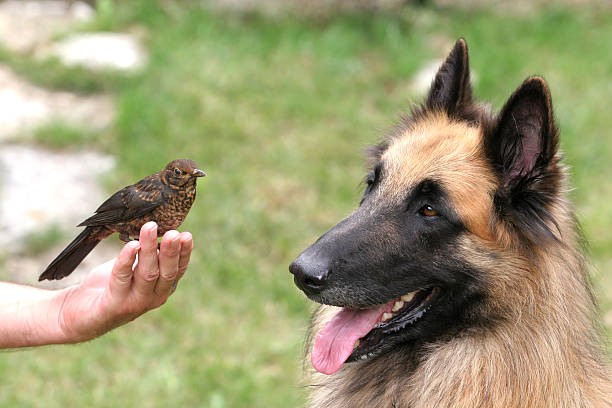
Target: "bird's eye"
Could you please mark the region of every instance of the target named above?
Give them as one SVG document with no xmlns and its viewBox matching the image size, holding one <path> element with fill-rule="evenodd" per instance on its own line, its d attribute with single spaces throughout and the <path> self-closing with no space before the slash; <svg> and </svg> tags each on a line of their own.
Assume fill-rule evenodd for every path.
<svg viewBox="0 0 612 408">
<path fill-rule="evenodd" d="M 429 217 L 434 217 L 439 215 L 439 214 L 436 210 L 435 211 L 431 205 L 425 205 L 420 209 L 419 213 L 424 216 Z"/>
<path fill-rule="evenodd" d="M 180 169 L 176 168 L 175 167 L 174 172 L 175 174 L 179 176 L 182 175 L 182 171 Z"/>
</svg>

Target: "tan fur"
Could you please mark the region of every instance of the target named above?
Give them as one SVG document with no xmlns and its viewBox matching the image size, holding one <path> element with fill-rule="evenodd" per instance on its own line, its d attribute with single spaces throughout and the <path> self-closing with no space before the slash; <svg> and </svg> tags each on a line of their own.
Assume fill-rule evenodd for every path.
<svg viewBox="0 0 612 408">
<path fill-rule="evenodd" d="M 385 194 L 394 194 L 393 200 L 405 200 L 403 194 L 419 181 L 428 178 L 437 180 L 442 183 L 470 231 L 482 238 L 490 237 L 488 216 L 491 212 L 492 199 L 490 195 L 495 183 L 492 170 L 482 155 L 480 130 L 465 123 L 450 121 L 447 116 L 441 113 L 430 113 L 425 119 L 414 125 L 406 135 L 394 139 L 391 145 L 383 156 L 383 161 L 389 163 L 384 170 L 389 174 L 381 191 Z M 389 201 L 389 197 L 384 197 L 384 201 Z"/>
<path fill-rule="evenodd" d="M 370 361 L 346 364 L 335 374 L 328 376 L 309 370 L 308 384 L 311 388 L 309 408 L 390 407 L 400 408 L 485 407 L 491 408 L 532 407 L 568 408 L 581 407 L 612 407 L 612 379 L 605 365 L 594 325 L 595 309 L 583 258 L 579 250 L 570 204 L 562 199 L 550 210 L 558 225 L 554 229 L 561 241 L 525 254 L 515 247 L 505 225 L 492 221 L 493 194 L 497 182 L 482 150 L 483 130 L 450 120 L 443 114 L 433 113 L 427 115 L 402 135 L 392 140 L 382 157 L 386 176 L 376 195 L 377 205 L 405 198 L 400 195 L 425 178 L 440 180 L 451 197 L 452 204 L 470 232 L 462 238 L 461 248 L 462 256 L 486 272 L 489 295 L 488 314 L 499 316 L 497 323 L 489 327 L 473 329 L 453 339 L 432 344 L 420 355 L 398 361 L 391 352 Z M 316 334 L 339 308 L 321 306 L 313 321 L 313 330 Z"/>
</svg>

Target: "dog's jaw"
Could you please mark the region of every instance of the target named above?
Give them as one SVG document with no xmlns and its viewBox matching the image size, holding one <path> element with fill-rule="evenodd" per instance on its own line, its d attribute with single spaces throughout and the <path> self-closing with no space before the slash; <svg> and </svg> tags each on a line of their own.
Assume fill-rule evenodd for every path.
<svg viewBox="0 0 612 408">
<path fill-rule="evenodd" d="M 386 337 L 408 329 L 424 315 L 438 297 L 441 288 L 434 287 L 424 290 L 414 291 L 384 304 L 361 310 L 343 308 L 327 322 L 316 338 L 311 355 L 311 360 L 314 368 L 324 374 L 332 374 L 339 370 L 344 363 L 371 358 L 382 352 Z"/>
</svg>

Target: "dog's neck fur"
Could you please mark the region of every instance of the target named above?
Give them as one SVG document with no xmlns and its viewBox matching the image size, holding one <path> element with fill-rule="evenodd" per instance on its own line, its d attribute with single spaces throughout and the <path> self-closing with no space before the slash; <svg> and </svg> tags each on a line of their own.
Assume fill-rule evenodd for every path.
<svg viewBox="0 0 612 408">
<path fill-rule="evenodd" d="M 521 297 L 509 297 L 523 300 L 521 305 L 506 305 L 499 301 L 490 312 L 499 316 L 499 320 L 488 327 L 473 328 L 430 344 L 395 349 L 370 361 L 345 364 L 338 373 L 328 376 L 311 371 L 307 384 L 310 389 L 309 408 L 335 408 L 378 407 L 382 408 L 477 407 L 499 408 L 522 407 L 612 407 L 612 387 L 603 362 L 600 344 L 594 325 L 595 309 L 582 254 L 576 248 L 578 239 L 569 205 L 561 200 L 555 214 L 564 244 L 541 250 L 548 255 L 523 260 L 524 265 L 517 265 L 517 256 L 509 251 L 508 256 L 490 261 L 493 290 L 520 291 Z M 339 309 L 323 305 L 316 313 L 313 324 L 314 334 Z M 538 274 L 537 278 L 508 280 L 504 272 L 510 269 L 523 269 L 525 274 Z"/>
</svg>

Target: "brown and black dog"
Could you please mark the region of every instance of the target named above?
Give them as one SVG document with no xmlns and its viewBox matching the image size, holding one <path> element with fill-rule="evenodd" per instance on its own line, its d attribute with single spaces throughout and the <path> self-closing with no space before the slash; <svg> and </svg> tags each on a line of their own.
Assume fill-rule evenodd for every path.
<svg viewBox="0 0 612 408">
<path fill-rule="evenodd" d="M 321 304 L 313 318 L 309 352 L 314 370 L 309 377 L 311 407 L 393 407 L 397 408 L 466 407 L 612 407 L 612 381 L 594 321 L 596 313 L 572 206 L 568 203 L 566 173 L 558 147 L 559 141 L 548 86 L 541 77 L 528 77 L 510 97 L 497 116 L 472 100 L 466 41 L 460 38 L 436 75 L 424 104 L 407 116 L 384 141 L 370 150 L 371 169 L 360 206 L 306 249 L 290 266 L 296 285 L 312 300 Z"/>
</svg>

